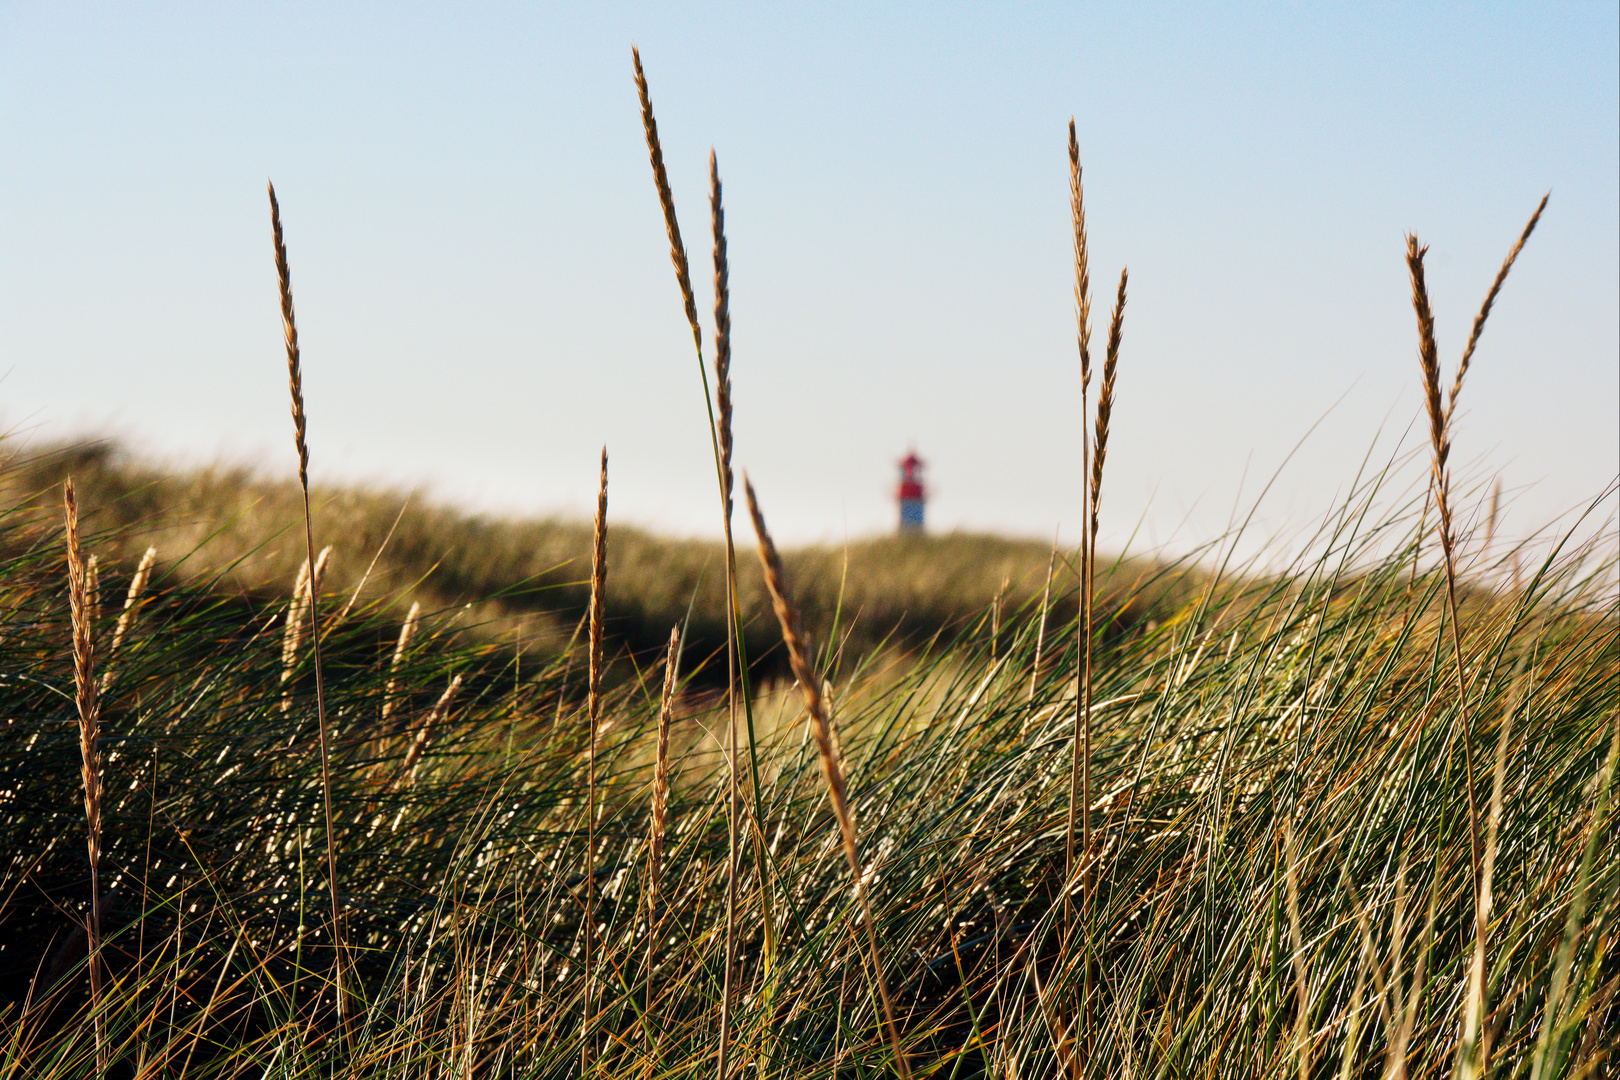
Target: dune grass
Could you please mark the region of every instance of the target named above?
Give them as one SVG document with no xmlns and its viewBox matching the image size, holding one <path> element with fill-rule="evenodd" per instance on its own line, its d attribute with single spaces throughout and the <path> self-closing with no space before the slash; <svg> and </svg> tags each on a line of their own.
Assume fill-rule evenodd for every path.
<svg viewBox="0 0 1620 1080">
<path fill-rule="evenodd" d="M 763 568 L 723 569 L 731 554 L 606 527 L 606 452 L 595 527 L 506 526 L 314 490 L 300 536 L 301 491 L 239 480 L 177 520 L 240 529 L 225 560 L 218 535 L 147 558 L 153 521 L 100 494 L 172 509 L 160 488 L 93 459 L 66 521 L 39 513 L 40 471 L 74 464 L 13 461 L 0 514 L 0 929 L 0 1077 L 952 1077 L 1579 1077 L 1612 1071 L 1620 1022 L 1620 822 L 1612 792 L 1620 744 L 1620 619 L 1612 548 L 1555 541 L 1518 582 L 1463 560 L 1470 542 L 1446 465 L 1454 416 L 1439 406 L 1437 352 L 1423 340 L 1424 384 L 1436 430 L 1431 491 L 1402 499 L 1390 467 L 1367 470 L 1284 570 L 1119 562 L 1098 611 L 1089 603 L 1090 552 L 1061 555 L 1067 586 L 1046 592 L 1047 545 L 1004 606 L 990 540 L 875 541 L 840 552 L 777 556 L 749 487 Z M 459 607 L 422 602 L 427 582 L 459 564 L 447 593 L 517 610 L 531 594 L 568 594 L 544 647 L 523 651 Z M 389 565 L 373 585 L 364 548 L 339 549 L 324 572 L 312 537 L 343 536 L 327 519 L 348 512 L 389 528 Z M 899 618 L 954 561 L 965 578 L 926 633 Z M 730 424 L 715 423 L 717 477 L 730 516 Z M 1089 496 L 1096 507 L 1109 407 L 1101 401 Z M 1102 394 L 1112 402 L 1122 277 Z M 1439 509 L 1442 560 L 1428 558 L 1432 499 Z M 750 661 L 786 640 L 781 675 Z M 1071 154 L 1078 249 L 1083 232 L 1077 151 Z M 614 611 L 632 611 L 642 629 L 611 636 Z M 470 536 L 501 542 L 480 555 L 453 551 Z M 666 184 L 658 189 L 687 276 Z M 702 348 L 688 282 L 681 297 Z"/>
<path fill-rule="evenodd" d="M 464 635 L 546 663 L 565 653 L 588 611 L 592 524 L 564 519 L 512 520 L 476 515 L 414 495 L 313 484 L 313 529 L 321 548 L 331 547 L 323 577 L 337 607 L 379 607 L 401 623 L 414 602 L 430 613 L 456 611 Z M 156 604 L 195 591 L 236 595 L 250 611 L 285 602 L 306 563 L 299 485 L 241 469 L 164 470 L 105 442 L 0 452 L 0 500 L 18 520 L 46 528 L 61 520 L 61 484 L 71 475 L 79 489 L 87 524 L 100 534 L 99 562 L 122 581 L 133 574 L 148 548 L 158 549 L 148 573 Z M 859 537 L 847 543 L 783 550 L 808 625 L 824 638 L 835 622 L 847 656 L 892 646 L 902 650 L 974 629 L 1006 580 L 1005 609 L 1038 607 L 1048 567 L 1051 542 L 977 534 Z M 693 659 L 715 658 L 696 675 L 704 685 L 725 685 L 726 597 L 723 544 L 655 535 L 621 522 L 614 525 L 615 600 L 605 630 L 611 654 L 619 658 L 609 678 L 628 674 L 627 654 L 649 665 L 661 655 L 671 623 L 684 623 Z M 1099 598 L 1105 617 L 1119 627 L 1166 617 L 1192 585 L 1182 570 L 1144 556 L 1098 564 Z M 747 654 L 766 676 L 787 674 L 758 567 L 745 560 L 738 565 L 738 599 Z M 1053 609 L 1064 614 L 1078 611 L 1078 561 L 1061 550 L 1053 587 Z"/>
<path fill-rule="evenodd" d="M 1410 574 L 1419 508 L 1377 523 L 1351 503 L 1332 525 L 1327 554 L 1291 574 L 1219 581 L 1153 630 L 1098 646 L 1093 717 L 1094 931 L 1100 957 L 1084 1034 L 1077 948 L 1062 936 L 1064 837 L 1078 660 L 1072 619 L 1029 696 L 1036 613 L 1012 619 L 994 659 L 988 633 L 882 668 L 857 658 L 825 686 L 860 837 L 863 879 L 900 1033 L 915 1075 L 1057 1075 L 1089 1034 L 1094 1075 L 1296 1076 L 1305 1054 L 1315 1075 L 1443 1075 L 1457 1056 L 1473 954 L 1474 895 L 1461 738 L 1473 739 L 1495 868 L 1486 954 L 1493 1075 L 1583 1076 L 1612 1053 L 1620 973 L 1611 946 L 1620 924 L 1620 835 L 1610 793 L 1620 692 L 1612 561 L 1563 551 L 1514 592 L 1461 591 L 1471 729 L 1461 730 L 1439 570 Z M 93 1014 L 123 1075 L 330 1076 L 341 1060 L 364 1075 L 574 1076 L 586 1038 L 600 1075 L 709 1076 L 718 1033 L 727 866 L 725 713 L 712 696 L 673 693 L 658 889 L 648 882 L 660 669 L 607 690 L 599 707 L 596 1006 L 584 1013 L 583 959 L 589 726 L 563 687 L 584 677 L 586 642 L 519 681 L 508 658 L 423 620 L 407 657 L 351 660 L 353 639 L 398 636 L 376 612 L 330 627 L 331 783 L 341 905 L 352 951 L 352 1048 L 337 1042 L 316 710 L 307 650 L 282 711 L 280 605 L 249 634 L 222 602 L 146 611 L 131 624 L 101 705 L 103 992 L 92 1015 L 81 917 L 90 902 L 68 610 L 59 536 L 46 535 L 2 566 L 0 803 L 8 844 L 0 944 L 4 1076 L 87 1076 L 95 1058 Z M 817 755 L 792 710 L 765 688 L 757 701 L 763 865 L 742 861 L 733 1060 L 777 1076 L 881 1075 L 892 1056 Z M 776 905 L 774 961 L 765 966 L 763 896 Z M 1406 550 L 1368 564 L 1364 556 L 1404 526 Z M 406 730 L 379 736 L 381 709 L 392 699 Z"/>
</svg>

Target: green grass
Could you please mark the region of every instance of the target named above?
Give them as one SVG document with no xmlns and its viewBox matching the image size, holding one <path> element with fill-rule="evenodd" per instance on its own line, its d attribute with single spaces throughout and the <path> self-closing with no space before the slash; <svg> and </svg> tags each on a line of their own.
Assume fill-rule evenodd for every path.
<svg viewBox="0 0 1620 1080">
<path fill-rule="evenodd" d="M 1461 731 L 1440 625 L 1442 576 L 1411 572 L 1417 513 L 1362 517 L 1367 490 L 1349 504 L 1315 559 L 1284 574 L 1187 577 L 1184 603 L 1152 627 L 1102 640 L 1097 670 L 1098 895 L 1091 934 L 1100 959 L 1087 1032 L 1075 1032 L 1084 948 L 1060 901 L 1077 631 L 1053 625 L 1051 659 L 1030 695 L 1037 611 L 1011 613 L 994 660 L 986 625 L 904 658 L 846 655 L 831 686 L 886 963 L 914 1069 L 928 1076 L 1050 1076 L 1088 1042 L 1095 1076 L 1299 1076 L 1382 1076 L 1392 1035 L 1410 1016 L 1410 1076 L 1448 1074 L 1459 1035 L 1472 916 L 1461 738 L 1502 778 L 1489 961 L 1494 1076 L 1577 1076 L 1608 1066 L 1619 1019 L 1620 834 L 1609 791 L 1620 697 L 1613 554 L 1563 551 L 1512 594 L 1475 584 L 1462 599 L 1472 727 Z M 336 1031 L 313 694 L 305 655 L 282 708 L 280 601 L 251 611 L 229 590 L 178 589 L 142 611 L 112 666 L 102 725 L 107 789 L 102 865 L 111 988 L 101 1009 L 123 1076 L 571 1076 L 588 1030 L 604 1076 L 712 1075 L 724 903 L 725 791 L 714 750 L 724 719 L 700 693 L 685 705 L 649 1008 L 644 892 L 650 747 L 660 673 L 622 679 L 609 698 L 599 764 L 609 795 L 599 835 L 600 1013 L 582 1017 L 578 919 L 585 843 L 579 646 L 518 672 L 515 657 L 431 619 L 397 675 L 411 689 L 404 724 L 417 723 L 456 672 L 467 678 L 412 784 L 399 774 L 409 735 L 378 731 L 395 622 L 380 603 L 329 627 L 338 889 L 358 977 L 358 1016 Z M 0 815 L 7 844 L 0 920 L 0 1076 L 84 1076 L 94 1060 L 82 939 L 71 936 L 89 898 L 61 539 L 12 513 L 0 573 Z M 818 766 L 785 689 L 765 689 L 758 704 L 766 867 L 745 858 L 736 1059 L 769 1076 L 880 1076 L 888 1057 Z M 98 643 L 108 641 L 122 582 L 107 575 Z M 764 956 L 762 895 L 779 936 L 771 963 Z"/>
<path fill-rule="evenodd" d="M 508 520 L 472 515 L 396 493 L 337 487 L 313 492 L 316 543 L 333 545 L 325 583 L 341 606 L 354 593 L 401 619 L 414 601 L 431 611 L 461 610 L 457 624 L 464 635 L 549 664 L 566 651 L 587 608 L 591 524 L 561 519 Z M 130 458 L 109 443 L 90 443 L 13 453 L 0 473 L 0 493 L 17 518 L 41 526 L 59 521 L 61 483 L 71 474 L 83 496 L 88 525 L 105 533 L 98 553 L 103 565 L 131 574 L 148 544 L 158 547 L 158 586 L 235 593 L 256 610 L 286 597 L 305 558 L 296 481 L 274 481 L 237 468 L 168 473 Z M 825 637 L 836 618 L 846 653 L 863 655 L 884 646 L 911 649 L 937 637 L 950 638 L 974 626 L 1006 585 L 1001 605 L 1008 613 L 1040 601 L 1050 556 L 1049 544 L 985 535 L 864 538 L 844 546 L 803 548 L 785 555 L 810 627 Z M 620 658 L 619 677 L 631 675 L 628 656 L 649 664 L 661 655 L 671 624 L 684 624 L 693 656 L 718 655 L 719 681 L 724 681 L 724 555 L 720 543 L 670 539 L 614 523 L 609 639 Z M 1101 565 L 1099 594 L 1120 627 L 1163 616 L 1184 598 L 1187 580 L 1148 559 Z M 786 673 L 775 653 L 780 640 L 757 568 L 749 558 L 739 566 L 749 654 L 765 663 L 764 676 Z M 1060 561 L 1054 583 L 1055 609 L 1068 615 L 1078 609 L 1074 569 Z M 714 664 L 699 678 L 713 682 Z"/>
</svg>

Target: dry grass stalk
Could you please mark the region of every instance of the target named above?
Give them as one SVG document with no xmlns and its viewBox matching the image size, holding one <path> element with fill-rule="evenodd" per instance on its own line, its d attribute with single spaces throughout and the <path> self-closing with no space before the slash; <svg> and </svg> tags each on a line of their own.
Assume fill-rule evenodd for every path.
<svg viewBox="0 0 1620 1080">
<path fill-rule="evenodd" d="M 1445 421 L 1449 427 L 1461 387 L 1486 322 L 1496 299 L 1512 267 L 1538 222 L 1550 197 L 1550 193 L 1544 195 L 1516 241 L 1505 258 L 1474 320 L 1469 338 L 1458 366 L 1450 391 Z"/>
<path fill-rule="evenodd" d="M 645 1000 L 652 1006 L 652 975 L 655 964 L 660 924 L 658 908 L 663 849 L 668 822 L 669 766 L 669 743 L 674 709 L 675 695 L 679 680 L 680 626 L 671 629 L 665 662 L 665 675 L 660 704 L 648 848 L 647 906 L 648 933 Z"/>
<path fill-rule="evenodd" d="M 90 875 L 91 905 L 86 927 L 91 993 L 91 1002 L 98 1075 L 106 1074 L 108 1055 L 101 1018 L 102 962 L 99 953 L 102 916 L 98 877 L 102 826 L 102 766 L 99 744 L 99 701 L 94 672 L 94 651 L 89 567 L 80 548 L 78 507 L 71 477 L 64 485 L 64 505 L 73 654 L 82 766 L 82 780 L 87 827 L 87 846 Z"/>
<path fill-rule="evenodd" d="M 1110 324 L 1109 338 L 1105 358 L 1095 428 L 1095 450 L 1092 462 L 1090 501 L 1090 516 L 1091 540 L 1094 549 L 1098 521 L 1097 517 L 1100 498 L 1100 488 L 1106 456 L 1118 354 L 1122 333 L 1123 311 L 1126 303 L 1128 276 L 1128 270 L 1123 268 L 1118 287 L 1115 306 Z"/>
<path fill-rule="evenodd" d="M 607 523 L 608 457 L 604 446 L 600 458 L 599 492 L 594 527 L 589 614 L 588 685 L 587 689 L 588 757 L 587 855 L 584 873 L 586 895 L 584 919 L 584 954 L 583 958 L 585 1035 L 581 1048 L 582 1075 L 588 1070 L 594 1041 L 590 1033 L 594 1018 L 592 955 L 594 942 L 594 867 L 596 855 L 596 744 L 601 705 L 601 681 L 603 666 L 603 636 L 605 616 L 605 587 L 607 576 Z"/>
<path fill-rule="evenodd" d="M 1095 557 L 1099 520 L 1100 490 L 1107 449 L 1129 269 L 1122 269 L 1109 331 L 1096 416 L 1089 493 L 1089 519 L 1084 528 L 1086 539 L 1084 559 L 1081 669 L 1079 707 L 1081 715 L 1075 742 L 1075 760 L 1071 760 L 1071 795 L 1068 828 L 1068 864 L 1071 883 L 1075 872 L 1073 850 L 1076 811 L 1074 765 L 1079 764 L 1079 801 L 1082 856 L 1078 870 L 1081 888 L 1081 917 L 1085 946 L 1083 977 L 1083 1019 L 1086 1056 L 1090 1055 L 1092 1022 L 1091 1001 L 1093 947 L 1091 937 L 1093 846 L 1091 820 L 1093 804 L 1092 777 L 1093 642 L 1095 609 Z"/>
<path fill-rule="evenodd" d="M 717 403 L 709 399 L 708 374 L 702 362 L 702 339 L 686 250 L 682 241 L 648 87 L 638 49 L 632 48 L 633 66 L 652 171 L 671 247 L 670 255 L 695 348 L 709 418 L 718 485 L 721 493 L 726 552 L 728 667 L 728 712 L 731 741 L 728 765 L 731 777 L 728 823 L 730 854 L 728 859 L 726 955 L 717 1074 L 724 1080 L 729 1062 L 731 983 L 736 938 L 735 929 L 737 859 L 739 846 L 737 749 L 736 740 L 738 652 L 735 555 L 731 529 L 733 481 L 732 472 L 728 271 L 719 180 L 715 156 L 711 151 L 711 205 L 715 244 L 716 377 L 719 418 L 715 416 Z"/>
<path fill-rule="evenodd" d="M 281 709 L 284 715 L 290 712 L 293 702 L 291 688 L 287 686 L 295 673 L 297 658 L 302 645 L 308 601 L 306 595 L 310 587 L 310 562 L 302 561 L 296 576 L 285 622 L 282 646 L 282 666 L 279 683 L 283 686 Z"/>
<path fill-rule="evenodd" d="M 1427 248 L 1419 245 L 1416 236 L 1407 236 L 1407 259 L 1419 337 L 1421 371 L 1431 437 L 1431 495 L 1437 512 L 1437 523 L 1447 581 L 1447 603 L 1457 674 L 1469 824 L 1470 860 L 1475 911 L 1474 930 L 1477 943 L 1485 938 L 1487 929 L 1480 920 L 1482 909 L 1482 838 L 1471 741 L 1472 728 L 1467 707 L 1467 681 L 1462 659 L 1455 592 L 1455 558 L 1447 463 L 1451 448 L 1448 420 L 1449 412 L 1442 403 L 1438 352 L 1423 263 Z M 1466 1047 L 1477 1042 L 1467 1030 L 1462 1037 Z M 1484 987 L 1476 988 L 1482 1002 Z M 1476 1056 L 1462 1050 L 1469 1061 Z M 1470 987 L 1470 996 L 1477 991 Z"/>
<path fill-rule="evenodd" d="M 408 785 L 414 785 L 417 769 L 432 734 L 447 712 L 451 702 L 462 685 L 463 676 L 457 673 L 436 703 L 415 727 L 411 742 L 401 768 L 401 774 L 406 776 Z"/>
<path fill-rule="evenodd" d="M 1482 957 L 1488 932 L 1485 892 L 1483 841 L 1471 741 L 1472 729 L 1468 707 L 1468 681 L 1464 666 L 1456 590 L 1456 541 L 1449 495 L 1450 426 L 1464 377 L 1487 318 L 1503 282 L 1547 204 L 1544 196 L 1502 265 L 1476 318 L 1447 400 L 1442 404 L 1438 351 L 1424 268 L 1426 250 L 1412 234 L 1407 237 L 1407 260 L 1419 338 L 1420 364 L 1431 438 L 1431 488 L 1446 575 L 1447 603 L 1454 657 L 1469 817 L 1470 853 L 1475 909 L 1474 927 L 1476 948 Z M 1483 961 L 1471 972 L 1470 1001 L 1477 999 L 1478 1006 L 1466 1009 L 1459 1062 L 1464 1075 L 1485 1076 L 1489 1070 L 1488 1047 L 1480 1032 L 1482 1018 L 1488 1011 Z"/>
<path fill-rule="evenodd" d="M 1086 849 L 1089 850 L 1090 772 L 1090 672 L 1092 604 L 1091 590 L 1093 554 L 1091 531 L 1083 523 L 1080 549 L 1081 599 L 1079 650 L 1082 658 L 1081 692 L 1077 694 L 1074 738 L 1071 745 L 1071 771 L 1067 825 L 1064 898 L 1066 917 L 1076 871 L 1075 858 L 1076 817 L 1084 787 Z M 1089 284 L 1089 255 L 1084 206 L 1083 181 L 1075 123 L 1071 116 L 1068 144 L 1075 281 L 1074 285 L 1077 343 L 1081 366 L 1081 418 L 1082 484 L 1090 471 L 1090 443 L 1086 427 L 1089 410 L 1091 303 Z M 1091 971 L 1088 948 L 1084 966 L 1082 1024 L 1085 1057 L 1090 1058 L 1090 1005 Z"/>
<path fill-rule="evenodd" d="M 148 584 L 158 554 L 157 547 L 149 546 L 144 553 L 132 578 L 109 648 L 109 653 L 116 652 L 126 637 L 133 620 L 136 608 L 142 597 Z"/>
<path fill-rule="evenodd" d="M 104 696 L 111 685 L 114 672 L 114 664 L 110 661 L 125 639 L 132 624 L 136 609 L 146 589 L 157 555 L 157 548 L 148 546 L 133 576 L 108 649 L 108 663 L 104 666 L 100 681 L 100 691 Z"/>
<path fill-rule="evenodd" d="M 1074 289 L 1077 323 L 1077 341 L 1081 362 L 1082 392 L 1089 386 L 1090 370 L 1089 338 L 1090 334 L 1089 258 L 1083 197 L 1082 168 L 1080 162 L 1075 123 L 1072 117 L 1069 123 L 1069 141 L 1068 145 L 1071 187 L 1071 211 L 1074 234 L 1074 259 L 1075 281 Z"/>
<path fill-rule="evenodd" d="M 737 618 L 736 573 L 732 523 L 734 475 L 732 465 L 732 405 L 729 373 L 730 357 L 729 272 L 721 185 L 714 151 L 710 153 L 710 201 L 713 244 L 715 343 L 715 453 L 722 506 L 724 542 L 726 548 L 728 759 L 729 782 L 728 805 L 728 856 L 725 959 L 718 1076 L 725 1077 L 728 1071 L 730 1022 L 737 941 L 737 881 L 741 851 L 740 792 L 737 699 L 738 650 L 735 626 Z"/>
<path fill-rule="evenodd" d="M 390 666 L 390 674 L 384 689 L 384 698 L 381 709 L 381 720 L 384 730 L 395 708 L 398 685 L 398 672 L 409 649 L 420 614 L 420 604 L 413 602 L 403 623 Z"/>
<path fill-rule="evenodd" d="M 1096 416 L 1088 504 L 1086 573 L 1082 587 L 1084 592 L 1082 680 L 1081 707 L 1082 714 L 1081 749 L 1081 805 L 1087 809 L 1081 820 L 1082 846 L 1085 858 L 1089 858 L 1091 851 L 1089 811 L 1092 801 L 1090 778 L 1092 682 L 1092 639 L 1095 608 L 1095 550 L 1099 526 L 1100 490 L 1106 457 L 1128 279 L 1128 269 L 1121 272 L 1110 329 Z M 1073 804 L 1071 800 L 1070 845 L 1073 840 Z"/>
<path fill-rule="evenodd" d="M 671 246 L 671 259 L 683 299 L 685 313 L 692 333 L 695 346 L 701 355 L 701 332 L 690 276 L 686 251 L 682 242 L 669 182 L 645 76 L 637 48 L 632 47 L 634 72 L 641 108 L 644 128 L 651 164 Z"/>
<path fill-rule="evenodd" d="M 721 186 L 715 153 L 711 150 L 709 162 L 711 219 L 713 235 L 715 347 L 714 365 L 716 382 L 715 393 L 718 416 L 718 440 L 722 494 L 726 503 L 725 516 L 729 528 L 733 487 L 732 456 L 733 448 L 731 386 L 729 375 L 730 360 L 729 271 Z"/>
<path fill-rule="evenodd" d="M 758 542 L 758 553 L 795 677 L 805 698 L 811 733 L 816 743 L 835 816 L 838 821 L 866 933 L 872 965 L 884 1011 L 884 1020 L 900 1074 L 909 1079 L 909 1066 L 901 1047 L 892 1002 L 886 985 L 873 919 L 858 855 L 856 823 L 848 799 L 846 782 L 834 741 L 829 711 L 822 690 L 822 681 L 814 670 L 811 647 L 802 628 L 800 615 L 789 590 L 782 562 L 766 525 L 754 491 L 745 474 L 745 495 Z"/>
<path fill-rule="evenodd" d="M 292 676 L 295 659 L 303 638 L 304 621 L 307 609 L 306 593 L 309 588 L 310 565 L 309 561 L 301 561 L 295 579 L 285 623 L 283 638 L 281 683 L 286 683 Z"/>
<path fill-rule="evenodd" d="M 315 575 L 318 570 L 314 543 L 308 479 L 308 452 L 306 436 L 306 417 L 302 389 L 301 360 L 290 281 L 290 271 L 273 183 L 267 186 L 271 211 L 274 249 L 289 375 L 289 387 L 296 450 L 299 462 L 298 473 L 303 502 L 307 564 L 311 569 L 307 600 L 316 687 L 328 872 L 331 896 L 332 935 L 335 952 L 335 988 L 340 1024 L 347 1019 L 347 1004 L 344 983 L 344 942 L 339 904 L 331 798 L 330 731 L 325 707 Z"/>
<path fill-rule="evenodd" d="M 1075 123 L 1071 117 L 1068 143 L 1073 231 L 1077 341 L 1081 365 L 1081 390 L 1082 484 L 1089 473 L 1089 438 L 1085 421 L 1089 414 L 1088 394 L 1091 371 L 1089 347 L 1090 329 L 1089 256 L 1084 212 L 1082 175 Z M 1082 767 L 1082 730 L 1088 723 L 1083 695 L 1077 695 L 1076 733 L 1072 748 L 1070 793 L 1066 845 L 1065 880 L 1072 884 L 1075 871 L 1075 831 Z M 1081 653 L 1089 657 L 1089 595 L 1085 585 L 1090 579 L 1090 548 L 1089 531 L 1083 524 L 1080 554 L 1081 590 Z M 1065 886 L 1066 902 L 1070 885 Z"/>
<path fill-rule="evenodd" d="M 146 554 L 141 555 L 141 562 L 134 570 L 134 576 L 130 580 L 130 594 L 123 599 L 123 610 L 118 611 L 118 622 L 112 630 L 112 644 L 107 645 L 107 662 L 102 669 L 100 688 L 103 696 L 112 685 L 113 664 L 112 657 L 129 632 L 134 622 L 134 611 L 146 590 L 146 584 L 152 577 L 152 565 L 157 562 L 157 547 L 147 547 Z"/>
</svg>

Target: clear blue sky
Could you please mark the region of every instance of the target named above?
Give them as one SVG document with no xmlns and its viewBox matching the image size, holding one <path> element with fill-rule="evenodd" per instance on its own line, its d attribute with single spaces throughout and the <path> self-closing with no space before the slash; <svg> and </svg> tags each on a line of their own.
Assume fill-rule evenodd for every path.
<svg viewBox="0 0 1620 1080">
<path fill-rule="evenodd" d="M 273 177 L 281 198 L 304 348 L 314 478 L 421 486 L 431 497 L 524 514 L 588 512 L 600 444 L 613 456 L 613 516 L 678 534 L 719 531 L 703 406 L 645 154 L 630 66 L 630 44 L 641 45 L 705 310 L 709 291 L 705 159 L 716 148 L 726 189 L 732 270 L 738 461 L 754 474 L 773 522 L 792 541 L 866 534 L 891 527 L 893 464 L 913 444 L 932 465 L 934 525 L 1074 538 L 1080 519 L 1078 376 L 1072 319 L 1065 124 L 1077 117 L 1086 179 L 1099 329 L 1121 265 L 1132 272 L 1104 512 L 1104 536 L 1183 548 L 1218 531 L 1325 414 L 1265 502 L 1265 529 L 1294 530 L 1330 509 L 1370 447 L 1387 456 L 1421 404 L 1402 244 L 1407 229 L 1431 244 L 1430 277 L 1448 370 L 1499 262 L 1543 191 L 1553 198 L 1491 321 L 1463 399 L 1456 450 L 1465 478 L 1500 476 L 1514 496 L 1508 527 L 1528 529 L 1596 494 L 1620 470 L 1620 8 L 1611 1 L 1568 4 L 985 5 L 213 4 L 0 3 L 0 421 L 34 441 L 107 433 L 163 460 L 252 462 L 290 475 L 293 465 L 264 182 Z"/>
</svg>

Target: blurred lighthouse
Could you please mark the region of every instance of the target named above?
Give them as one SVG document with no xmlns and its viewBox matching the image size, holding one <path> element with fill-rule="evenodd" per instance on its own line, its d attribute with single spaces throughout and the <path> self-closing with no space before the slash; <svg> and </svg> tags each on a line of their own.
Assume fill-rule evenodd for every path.
<svg viewBox="0 0 1620 1080">
<path fill-rule="evenodd" d="M 899 463 L 901 472 L 897 495 L 899 506 L 899 532 L 903 535 L 920 534 L 924 529 L 926 493 L 922 482 L 921 473 L 924 463 L 913 450 Z"/>
</svg>

